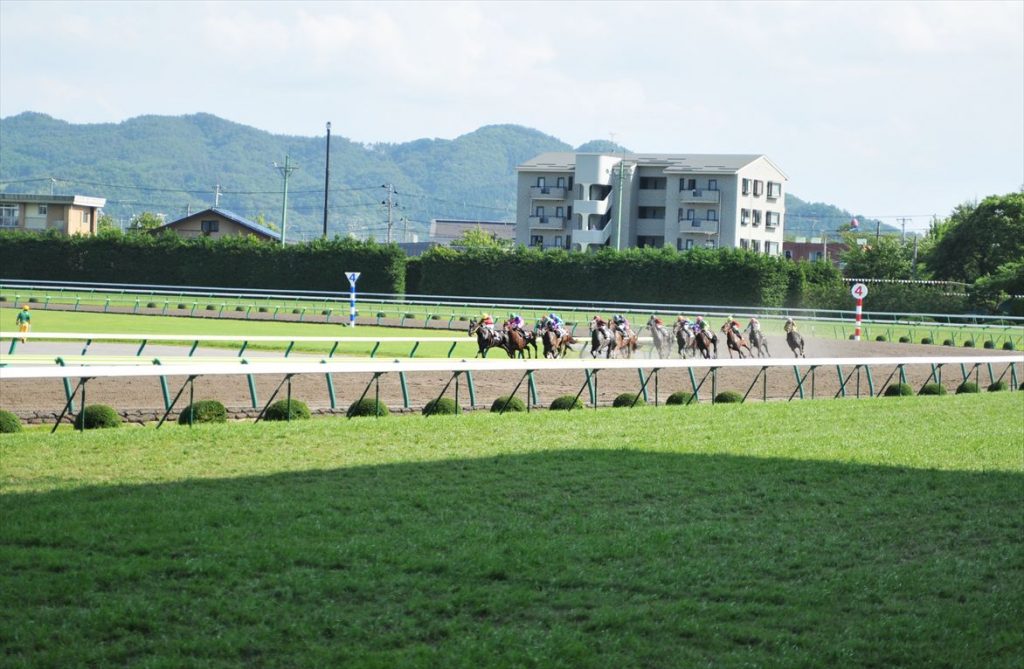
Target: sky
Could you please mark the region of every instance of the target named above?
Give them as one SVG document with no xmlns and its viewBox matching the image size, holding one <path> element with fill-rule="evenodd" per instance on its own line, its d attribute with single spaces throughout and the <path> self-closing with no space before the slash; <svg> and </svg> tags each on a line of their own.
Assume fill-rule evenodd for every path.
<svg viewBox="0 0 1024 669">
<path fill-rule="evenodd" d="M 592 139 L 612 139 L 636 152 L 765 154 L 788 176 L 787 190 L 805 200 L 824 202 L 893 224 L 906 217 L 908 230 L 925 228 L 933 215 L 947 216 L 957 204 L 1024 188 L 1024 1 L 1002 2 L 358 2 L 51 2 L 0 0 L 0 118 L 34 110 L 73 123 L 109 123 L 149 114 L 174 116 L 204 112 L 273 133 L 322 137 L 330 120 L 333 133 L 363 143 L 394 143 L 423 138 L 452 139 L 485 125 L 511 123 L 534 128 L 575 146 Z"/>
</svg>

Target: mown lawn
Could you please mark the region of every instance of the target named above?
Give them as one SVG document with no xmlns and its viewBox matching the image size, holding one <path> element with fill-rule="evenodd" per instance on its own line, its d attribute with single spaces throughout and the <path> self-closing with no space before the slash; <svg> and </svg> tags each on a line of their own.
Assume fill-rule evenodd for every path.
<svg viewBox="0 0 1024 669">
<path fill-rule="evenodd" d="M 417 666 L 446 667 L 919 666 L 1016 667 L 1024 650 L 1024 392 L 968 396 L 650 408 L 346 420 L 330 419 L 293 423 L 47 434 L 40 430 L 0 437 L 0 561 L 0 638 L 6 666 Z"/>
</svg>

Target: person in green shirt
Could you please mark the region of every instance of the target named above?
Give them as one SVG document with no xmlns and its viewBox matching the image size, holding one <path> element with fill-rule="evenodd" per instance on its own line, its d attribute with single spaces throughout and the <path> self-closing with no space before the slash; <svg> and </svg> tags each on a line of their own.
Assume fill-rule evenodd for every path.
<svg viewBox="0 0 1024 669">
<path fill-rule="evenodd" d="M 29 332 L 31 325 L 31 315 L 29 306 L 26 304 L 22 306 L 22 311 L 17 314 L 16 321 L 19 332 Z M 26 339 L 22 337 L 21 342 L 25 343 Z"/>
</svg>

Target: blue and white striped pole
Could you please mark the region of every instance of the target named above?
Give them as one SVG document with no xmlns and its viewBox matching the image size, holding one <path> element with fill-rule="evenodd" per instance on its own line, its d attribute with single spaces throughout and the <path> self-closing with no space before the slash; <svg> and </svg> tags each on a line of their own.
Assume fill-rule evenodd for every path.
<svg viewBox="0 0 1024 669">
<path fill-rule="evenodd" d="M 361 274 L 360 272 L 347 272 L 346 275 L 350 285 L 350 327 L 356 327 L 356 283 Z"/>
</svg>

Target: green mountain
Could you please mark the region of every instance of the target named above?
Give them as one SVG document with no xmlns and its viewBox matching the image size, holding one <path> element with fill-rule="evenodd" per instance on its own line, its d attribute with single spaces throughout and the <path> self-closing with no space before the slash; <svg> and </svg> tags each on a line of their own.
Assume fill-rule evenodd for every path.
<svg viewBox="0 0 1024 669">
<path fill-rule="evenodd" d="M 206 114 L 182 116 L 142 116 L 114 124 L 71 124 L 43 114 L 27 112 L 0 120 L 0 192 L 94 195 L 107 198 L 106 212 L 124 225 L 134 216 L 146 211 L 161 214 L 170 220 L 217 204 L 249 218 L 280 226 L 283 178 L 275 163 L 297 166 L 288 179 L 288 238 L 311 238 L 322 234 L 326 138 L 276 135 Z M 492 125 L 450 140 L 424 139 L 398 144 L 359 144 L 333 132 L 330 148 L 329 234 L 387 237 L 386 183 L 395 187 L 392 239 L 400 241 L 415 234 L 425 240 L 431 218 L 515 220 L 515 166 L 541 152 L 574 150 L 570 145 L 533 129 L 514 125 Z M 837 226 L 849 222 L 851 215 L 828 205 L 806 203 L 787 194 L 787 232 L 804 221 Z M 576 148 L 583 151 L 624 150 L 606 140 L 594 140 Z"/>
</svg>

